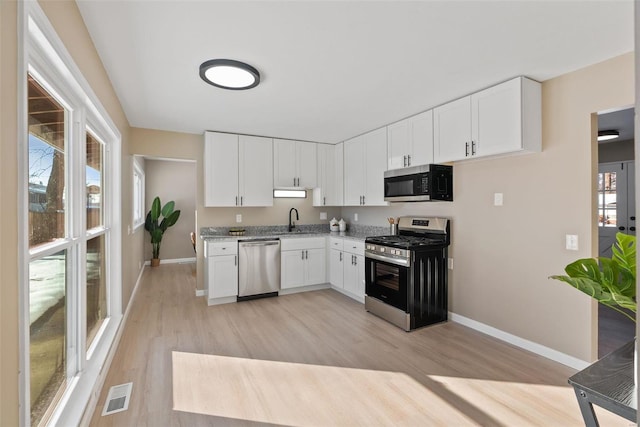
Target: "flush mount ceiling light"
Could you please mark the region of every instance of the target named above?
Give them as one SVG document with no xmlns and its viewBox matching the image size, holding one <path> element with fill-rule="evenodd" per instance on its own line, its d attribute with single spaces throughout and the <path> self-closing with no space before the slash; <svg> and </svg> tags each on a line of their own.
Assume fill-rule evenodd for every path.
<svg viewBox="0 0 640 427">
<path fill-rule="evenodd" d="M 243 62 L 227 59 L 213 59 L 205 62 L 200 65 L 199 75 L 206 82 L 214 86 L 226 89 L 235 90 L 240 90 L 249 89 L 257 86 L 260 81 L 260 74 L 255 68 Z"/>
<path fill-rule="evenodd" d="M 618 138 L 619 136 L 619 131 L 615 130 L 602 130 L 604 131 L 599 131 L 598 134 L 597 140 L 600 141 L 606 141 Z"/>
</svg>

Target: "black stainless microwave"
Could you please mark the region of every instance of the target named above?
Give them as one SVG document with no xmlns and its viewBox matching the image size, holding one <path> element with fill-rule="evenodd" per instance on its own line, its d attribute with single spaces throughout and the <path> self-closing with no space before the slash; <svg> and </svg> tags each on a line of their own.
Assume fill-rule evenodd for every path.
<svg viewBox="0 0 640 427">
<path fill-rule="evenodd" d="M 384 171 L 384 200 L 392 202 L 448 201 L 453 201 L 453 167 L 446 165 L 429 164 L 406 168 Z"/>
</svg>

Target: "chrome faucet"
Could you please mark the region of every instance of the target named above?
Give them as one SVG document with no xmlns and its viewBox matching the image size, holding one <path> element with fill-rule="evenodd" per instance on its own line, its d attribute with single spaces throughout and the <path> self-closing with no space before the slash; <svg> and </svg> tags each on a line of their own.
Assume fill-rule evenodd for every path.
<svg viewBox="0 0 640 427">
<path fill-rule="evenodd" d="M 288 231 L 290 232 L 295 228 L 295 224 L 293 221 L 292 223 L 291 214 L 294 210 L 296 215 L 296 220 L 299 220 L 299 217 L 298 212 L 296 208 L 291 208 L 289 212 L 289 218 Z"/>
</svg>

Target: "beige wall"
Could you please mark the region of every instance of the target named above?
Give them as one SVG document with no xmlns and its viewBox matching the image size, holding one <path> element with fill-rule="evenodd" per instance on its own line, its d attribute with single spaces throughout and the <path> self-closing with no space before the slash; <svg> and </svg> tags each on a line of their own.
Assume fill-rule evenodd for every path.
<svg viewBox="0 0 640 427">
<path fill-rule="evenodd" d="M 596 330 L 595 305 L 587 296 L 560 282 L 549 280 L 548 276 L 562 273 L 565 265 L 579 257 L 589 257 L 596 254 L 596 230 L 594 197 L 596 164 L 595 143 L 592 139 L 592 113 L 633 104 L 634 77 L 633 54 L 627 54 L 548 81 L 543 83 L 543 153 L 454 164 L 455 201 L 449 204 L 441 203 L 412 205 L 405 204 L 388 208 L 345 208 L 342 213 L 352 221 L 356 211 L 362 224 L 384 225 L 386 216 L 423 214 L 448 216 L 453 219 L 452 250 L 454 269 L 450 282 L 450 308 L 453 312 L 583 360 L 593 360 L 596 356 Z M 580 251 L 568 251 L 564 249 L 565 234 L 579 235 Z M 504 194 L 504 207 L 493 207 L 493 195 L 496 191 Z"/>
<path fill-rule="evenodd" d="M 133 128 L 131 134 L 132 147 L 133 153 L 147 158 L 196 160 L 196 228 L 197 232 L 201 227 L 218 226 L 281 225 L 285 225 L 288 221 L 288 214 L 291 207 L 298 209 L 300 218 L 299 224 L 309 224 L 328 223 L 328 220 L 319 220 L 320 212 L 327 212 L 328 219 L 340 216 L 341 208 L 316 208 L 312 206 L 311 193 L 307 198 L 302 200 L 284 199 L 274 200 L 274 206 L 269 208 L 212 208 L 204 206 L 203 142 L 203 135 L 180 133 L 137 128 Z M 203 250 L 202 241 L 197 239 L 197 289 L 204 289 L 203 270 Z M 235 222 L 235 214 L 242 214 L 243 220 L 240 225 Z M 150 184 L 147 176 L 147 189 Z"/>
<path fill-rule="evenodd" d="M 196 161 L 178 161 L 146 160 L 145 167 L 146 192 L 145 212 L 149 211 L 154 198 L 158 195 L 163 205 L 172 200 L 175 201 L 176 209 L 181 211 L 179 221 L 165 232 L 161 245 L 160 258 L 164 260 L 190 258 L 196 257 L 190 241 L 190 233 L 196 229 L 195 223 L 196 201 Z M 152 259 L 152 250 L 149 234 L 145 232 L 145 259 Z"/>
<path fill-rule="evenodd" d="M 122 220 L 131 217 L 132 185 L 131 158 L 129 151 L 129 125 L 79 13 L 75 1 L 40 1 L 40 4 L 80 70 L 118 128 L 122 136 Z M 2 285 L 0 289 L 0 385 L 0 426 L 18 426 L 18 401 L 19 397 L 18 382 L 18 255 L 16 249 L 18 242 L 17 209 L 3 209 L 0 223 L 2 240 L 0 248 L 0 270 L 2 274 Z M 1 48 L 0 79 L 0 102 L 2 113 L 0 117 L 1 148 L 0 187 L 2 199 L 6 206 L 17 206 L 17 133 L 17 112 L 18 108 L 16 86 L 17 78 L 17 1 L 1 1 L 0 6 L 0 44 Z M 138 274 L 137 267 L 138 260 L 142 258 L 142 240 L 136 235 L 128 236 L 126 225 L 123 229 L 122 255 L 123 271 L 122 283 L 123 291 L 123 309 L 125 308 Z"/>
</svg>

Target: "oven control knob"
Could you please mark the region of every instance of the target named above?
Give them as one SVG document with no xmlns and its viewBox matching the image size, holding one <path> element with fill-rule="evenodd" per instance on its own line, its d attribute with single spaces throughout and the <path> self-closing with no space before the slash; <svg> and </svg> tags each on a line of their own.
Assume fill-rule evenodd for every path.
<svg viewBox="0 0 640 427">
<path fill-rule="evenodd" d="M 385 248 L 383 247 L 381 247 L 380 250 L 380 252 L 385 252 Z"/>
</svg>

